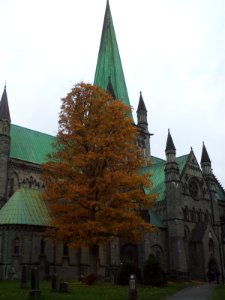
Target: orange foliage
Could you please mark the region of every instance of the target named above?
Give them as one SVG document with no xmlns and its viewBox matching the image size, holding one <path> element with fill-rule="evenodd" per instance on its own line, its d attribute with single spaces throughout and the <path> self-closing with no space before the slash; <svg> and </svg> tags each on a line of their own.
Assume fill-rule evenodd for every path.
<svg viewBox="0 0 225 300">
<path fill-rule="evenodd" d="M 59 129 L 54 147 L 54 151 L 49 157 L 49 161 L 43 167 L 43 179 L 46 184 L 45 199 L 49 208 L 52 219 L 53 235 L 58 240 L 66 241 L 71 247 L 75 247 L 95 245 L 109 240 L 113 235 L 136 243 L 141 237 L 143 232 L 153 230 L 152 225 L 144 221 L 140 215 L 140 208 L 150 208 L 156 195 L 145 195 L 144 188 L 150 187 L 149 174 L 139 174 L 138 170 L 143 166 L 143 160 L 140 156 L 139 150 L 136 142 L 137 130 L 131 123 L 129 116 L 130 107 L 126 107 L 121 101 L 113 100 L 110 94 L 91 84 L 80 83 L 75 85 L 71 91 L 62 101 L 59 123 Z"/>
</svg>

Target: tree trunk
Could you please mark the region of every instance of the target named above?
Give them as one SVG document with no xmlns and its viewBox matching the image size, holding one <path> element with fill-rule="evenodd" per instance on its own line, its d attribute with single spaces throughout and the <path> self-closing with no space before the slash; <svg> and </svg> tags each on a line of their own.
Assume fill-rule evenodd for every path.
<svg viewBox="0 0 225 300">
<path fill-rule="evenodd" d="M 98 268 L 99 252 L 99 246 L 95 245 L 89 247 L 89 263 L 90 267 L 89 268 L 90 274 L 93 274 L 97 276 Z"/>
</svg>

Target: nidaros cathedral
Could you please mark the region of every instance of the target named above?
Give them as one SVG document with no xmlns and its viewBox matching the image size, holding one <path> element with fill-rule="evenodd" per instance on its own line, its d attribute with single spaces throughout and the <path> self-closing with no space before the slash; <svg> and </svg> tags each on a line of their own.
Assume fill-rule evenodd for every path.
<svg viewBox="0 0 225 300">
<path fill-rule="evenodd" d="M 157 193 L 158 197 L 152 209 L 146 212 L 148 221 L 159 229 L 155 232 L 144 236 L 142 243 L 135 245 L 120 240 L 116 238 L 109 244 L 100 246 L 98 268 L 99 275 L 109 277 L 115 274 L 121 261 L 127 258 L 135 261 L 141 267 L 151 252 L 157 257 L 168 276 L 175 278 L 186 278 L 205 279 L 208 271 L 224 273 L 225 227 L 225 193 L 224 189 L 213 174 L 210 157 L 203 143 L 200 167 L 197 161 L 193 149 L 189 153 L 179 157 L 176 156 L 176 148 L 170 132 L 165 143 L 165 159 L 151 155 L 150 134 L 147 119 L 147 110 L 141 93 L 137 110 L 137 125 L 139 132 L 138 143 L 143 150 L 146 161 L 144 168 L 152 174 L 153 187 L 145 193 Z M 0 104 L 0 279 L 10 278 L 13 269 L 17 277 L 21 278 L 21 271 L 24 264 L 28 266 L 38 265 L 42 277 L 50 276 L 54 267 L 61 277 L 68 278 L 76 278 L 89 273 L 89 265 L 88 248 L 70 250 L 66 244 L 54 244 L 43 238 L 43 232 L 49 221 L 48 211 L 42 198 L 43 184 L 40 179 L 41 166 L 50 150 L 55 137 L 19 126 L 11 123 L 6 87 L 4 88 Z M 108 1 L 107 2 L 95 75 L 93 83 L 113 94 L 116 99 L 121 99 L 126 105 L 130 105 L 110 8 Z"/>
</svg>

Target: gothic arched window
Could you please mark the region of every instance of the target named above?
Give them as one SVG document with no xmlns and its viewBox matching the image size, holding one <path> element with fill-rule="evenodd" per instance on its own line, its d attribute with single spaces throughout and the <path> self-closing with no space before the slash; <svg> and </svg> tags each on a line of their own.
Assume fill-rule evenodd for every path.
<svg viewBox="0 0 225 300">
<path fill-rule="evenodd" d="M 191 221 L 195 222 L 195 210 L 194 207 L 191 211 Z"/>
<path fill-rule="evenodd" d="M 40 244 L 40 252 L 43 256 L 45 253 L 45 241 L 42 237 Z"/>
<path fill-rule="evenodd" d="M 208 247 L 210 253 L 213 254 L 214 252 L 214 243 L 212 238 L 209 238 Z"/>
<path fill-rule="evenodd" d="M 63 245 L 63 256 L 68 256 L 69 254 L 69 250 L 68 245 L 69 244 L 65 243 Z"/>
<path fill-rule="evenodd" d="M 15 238 L 14 243 L 14 254 L 19 254 L 20 252 L 20 245 L 21 247 L 20 239 L 19 238 Z"/>
</svg>

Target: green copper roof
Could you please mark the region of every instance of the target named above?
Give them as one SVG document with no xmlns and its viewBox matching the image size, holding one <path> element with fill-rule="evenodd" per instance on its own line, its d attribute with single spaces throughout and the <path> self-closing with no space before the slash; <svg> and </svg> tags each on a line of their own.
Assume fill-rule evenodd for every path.
<svg viewBox="0 0 225 300">
<path fill-rule="evenodd" d="M 225 201 L 225 192 L 221 185 L 220 184 L 216 184 L 217 199 L 217 200 L 224 201 Z"/>
<path fill-rule="evenodd" d="M 50 219 L 47 208 L 44 201 L 42 199 L 42 193 L 39 191 L 31 189 L 27 189 L 23 188 L 16 191 L 13 195 L 2 208 L 0 211 L 0 224 L 8 224 L 29 225 L 44 226 L 49 223 Z"/>
<path fill-rule="evenodd" d="M 152 156 L 151 159 L 152 164 L 148 167 L 145 167 L 143 171 L 151 174 L 151 178 L 150 179 L 152 183 L 152 187 L 150 189 L 146 189 L 145 193 L 154 193 L 158 195 L 156 202 L 164 200 L 165 194 L 165 174 L 164 172 L 166 161 L 156 157 Z M 180 157 L 175 158 L 179 166 L 180 174 L 181 174 L 183 170 L 188 157 L 188 155 L 184 155 Z"/>
<path fill-rule="evenodd" d="M 95 73 L 94 84 L 97 85 L 106 91 L 108 84 L 110 78 L 116 98 L 117 99 L 122 100 L 124 104 L 130 106 L 130 104 L 124 75 L 121 61 L 114 28 L 113 23 L 112 17 L 108 1 L 107 3 L 104 20 L 102 33 L 96 69 Z"/>
<path fill-rule="evenodd" d="M 49 153 L 53 150 L 51 145 L 54 141 L 54 137 L 46 134 L 29 129 L 12 124 L 10 130 L 11 142 L 10 157 L 13 158 L 33 163 L 40 164 L 44 163 L 47 155 Z"/>
<path fill-rule="evenodd" d="M 167 226 L 163 224 L 163 223 L 160 219 L 155 213 L 150 210 L 149 211 L 150 219 L 150 223 L 156 227 L 161 228 L 167 228 Z"/>
<path fill-rule="evenodd" d="M 176 160 L 179 166 L 180 174 L 183 172 L 184 168 L 185 165 L 189 156 L 189 154 L 185 155 L 184 155 L 176 158 Z"/>
</svg>

